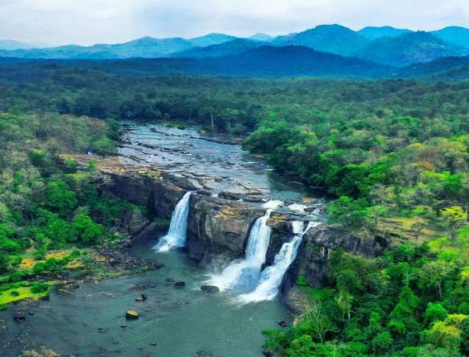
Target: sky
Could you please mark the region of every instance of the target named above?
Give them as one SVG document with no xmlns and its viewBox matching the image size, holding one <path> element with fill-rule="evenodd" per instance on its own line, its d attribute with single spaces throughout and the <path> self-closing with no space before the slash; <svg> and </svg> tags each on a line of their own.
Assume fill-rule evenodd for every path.
<svg viewBox="0 0 469 357">
<path fill-rule="evenodd" d="M 431 30 L 451 26 L 462 26 L 469 27 L 469 0 L 0 0 L 0 38 L 51 45 L 70 44 L 90 45 L 97 43 L 120 43 L 146 36 L 159 38 L 168 37 L 181 37 L 190 38 L 214 32 L 227 33 L 238 36 L 249 36 L 259 32 L 277 35 L 301 31 L 322 24 L 340 24 L 357 30 L 366 26 L 380 26 L 387 25 L 415 30 Z"/>
</svg>

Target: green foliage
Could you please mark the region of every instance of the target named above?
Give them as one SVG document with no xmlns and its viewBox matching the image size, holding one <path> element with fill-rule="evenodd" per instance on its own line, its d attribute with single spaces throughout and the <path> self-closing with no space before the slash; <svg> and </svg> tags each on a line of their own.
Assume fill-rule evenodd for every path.
<svg viewBox="0 0 469 357">
<path fill-rule="evenodd" d="M 279 351 L 288 356 L 402 356 L 462 356 L 469 347 L 465 339 L 469 331 L 469 321 L 465 305 L 469 299 L 467 280 L 461 279 L 465 272 L 467 255 L 462 254 L 460 259 L 454 259 L 450 262 L 438 259 L 426 245 L 418 246 L 408 243 L 390 251 L 382 257 L 370 259 L 338 251 L 333 253 L 329 261 L 332 281 L 329 288 L 319 291 L 307 287 L 307 279 L 299 278 L 302 290 L 310 294 L 310 311 L 297 320 L 297 325 L 287 330 L 277 330 L 265 332 L 268 338 L 265 347 L 271 350 Z M 451 242 L 447 240 L 443 249 L 452 248 Z"/>
<path fill-rule="evenodd" d="M 8 264 L 9 260 L 7 255 L 4 253 L 0 253 L 0 274 L 7 272 L 8 268 Z"/>
<path fill-rule="evenodd" d="M 46 225 L 44 230 L 44 234 L 48 237 L 53 240 L 54 244 L 54 248 L 57 248 L 67 242 L 76 242 L 76 233 L 71 224 L 64 220 L 57 218 L 53 218 Z"/>
<path fill-rule="evenodd" d="M 78 162 L 70 156 L 61 154 L 85 153 L 89 149 L 94 147 L 101 154 L 113 154 L 115 146 L 114 140 L 118 139 L 119 124 L 112 120 L 104 121 L 82 117 L 62 116 L 50 113 L 34 114 L 23 114 L 19 111 L 0 113 L 0 171 L 2 176 L 0 182 L 0 274 L 5 274 L 4 281 L 17 282 L 30 278 L 31 274 L 36 275 L 61 271 L 72 258 L 60 259 L 52 258 L 44 260 L 49 250 L 65 248 L 72 244 L 99 244 L 105 236 L 105 230 L 121 210 L 129 207 L 119 202 L 118 207 L 107 207 L 115 201 L 97 195 L 92 197 L 87 195 L 85 186 L 97 190 L 94 173 L 79 172 Z M 32 248 L 31 256 L 39 261 L 30 269 L 20 266 L 27 248 Z M 80 180 L 71 180 L 71 175 L 81 176 Z M 90 215 L 80 216 L 81 211 L 90 211 Z M 100 220 L 104 225 L 94 223 L 93 219 Z"/>
<path fill-rule="evenodd" d="M 33 283 L 31 286 L 31 292 L 36 294 L 43 293 L 49 291 L 50 288 L 48 284 L 44 283 Z"/>
<path fill-rule="evenodd" d="M 424 317 L 427 324 L 434 323 L 432 322 L 439 321 L 444 321 L 448 315 L 448 313 L 441 303 L 434 303 L 430 302 L 424 314 Z"/>
<path fill-rule="evenodd" d="M 94 223 L 92 219 L 88 215 L 82 214 L 78 214 L 73 221 L 73 228 L 77 234 L 78 238 L 85 244 L 93 245 L 97 244 L 101 242 L 103 238 L 104 228 L 102 225 Z"/>
<path fill-rule="evenodd" d="M 46 270 L 46 266 L 44 262 L 39 262 L 35 264 L 33 268 L 33 273 L 36 274 L 41 274 L 45 272 Z"/>
<path fill-rule="evenodd" d="M 330 257 L 329 286 L 319 291 L 308 286 L 308 276 L 299 276 L 298 285 L 311 297 L 311 310 L 291 329 L 266 332 L 268 348 L 292 357 L 324 356 L 353 357 L 381 356 L 390 357 L 456 357 L 469 354 L 469 333 L 466 316 L 469 312 L 469 229 L 467 225 L 469 163 L 469 83 L 424 83 L 411 80 L 353 81 L 330 81 L 299 78 L 276 80 L 204 77 L 149 77 L 128 73 L 124 76 L 89 68 L 68 68 L 64 66 L 19 66 L 0 74 L 1 103 L 0 108 L 0 273 L 7 273 L 8 281 L 21 281 L 23 274 L 15 271 L 15 259 L 29 246 L 36 250 L 33 257 L 42 260 L 48 249 L 75 244 L 98 244 L 104 239 L 107 229 L 126 208 L 138 209 L 122 201 L 101 196 L 94 180 L 98 176 L 96 162 L 90 160 L 84 173 L 75 162 L 58 154 L 86 153 L 90 149 L 101 155 L 114 154 L 120 125 L 108 117 L 145 121 L 165 120 L 179 127 L 194 123 L 204 130 L 248 136 L 244 144 L 245 149 L 264 155 L 278 170 L 295 175 L 309 185 L 318 186 L 339 198 L 330 205 L 329 221 L 355 232 L 398 236 L 400 232 L 382 230 L 385 217 L 395 215 L 408 219 L 413 242 L 403 244 L 397 239 L 383 257 L 367 258 L 334 251 Z M 51 258 L 34 264 L 32 274 L 52 274 L 63 269 L 68 260 Z M 428 225 L 437 230 L 439 238 L 428 242 Z M 9 286 L 8 290 L 21 288 Z"/>
<path fill-rule="evenodd" d="M 115 147 L 115 143 L 109 138 L 103 138 L 93 143 L 92 146 L 93 150 L 99 155 L 105 156 L 106 155 L 115 155 L 117 152 Z"/>
<path fill-rule="evenodd" d="M 46 207 L 57 213 L 63 217 L 68 217 L 76 207 L 78 202 L 75 193 L 68 188 L 65 182 L 55 181 L 48 184 L 45 191 L 45 203 Z"/>
<path fill-rule="evenodd" d="M 371 346 L 375 354 L 379 355 L 387 352 L 391 350 L 392 350 L 393 344 L 393 339 L 390 332 L 386 331 L 377 335 L 373 338 L 371 342 Z"/>
<path fill-rule="evenodd" d="M 368 209 L 368 203 L 364 200 L 354 200 L 351 198 L 346 196 L 342 196 L 330 204 L 329 210 L 329 214 L 328 218 L 330 223 L 339 223 L 344 226 L 352 229 L 361 227 L 367 223 L 371 217 L 370 217 Z"/>
<path fill-rule="evenodd" d="M 454 207 L 447 208 L 442 211 L 442 214 L 445 220 L 447 225 L 451 232 L 451 236 L 454 243 L 456 237 L 457 229 L 462 227 L 466 221 L 467 223 L 468 215 L 462 207 L 456 206 L 452 206 Z"/>
</svg>

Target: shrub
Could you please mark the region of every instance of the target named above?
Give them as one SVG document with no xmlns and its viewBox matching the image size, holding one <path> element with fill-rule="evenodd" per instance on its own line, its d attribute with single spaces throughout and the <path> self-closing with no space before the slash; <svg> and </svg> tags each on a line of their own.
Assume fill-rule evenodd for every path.
<svg viewBox="0 0 469 357">
<path fill-rule="evenodd" d="M 10 262 L 11 266 L 15 267 L 20 265 L 23 259 L 21 256 L 14 256 L 10 258 Z"/>
<path fill-rule="evenodd" d="M 9 281 L 12 282 L 18 282 L 22 281 L 24 277 L 28 275 L 27 272 L 16 272 L 12 274 L 11 274 L 9 278 Z"/>
<path fill-rule="evenodd" d="M 47 292 L 49 289 L 49 285 L 45 283 L 33 283 L 31 287 L 31 292 L 37 294 Z"/>
<path fill-rule="evenodd" d="M 7 272 L 8 268 L 8 256 L 0 252 L 0 274 L 3 273 Z"/>
<path fill-rule="evenodd" d="M 88 215 L 84 214 L 79 214 L 74 218 L 73 225 L 73 229 L 77 232 L 80 239 L 83 243 L 92 245 L 97 244 L 101 242 L 104 231 L 104 227 L 102 225 L 94 223 L 92 219 Z"/>
<path fill-rule="evenodd" d="M 46 268 L 45 263 L 43 262 L 39 262 L 35 264 L 33 268 L 33 273 L 36 274 L 41 274 L 45 272 Z"/>
<path fill-rule="evenodd" d="M 33 256 L 35 260 L 39 260 L 43 259 L 47 251 L 47 245 L 43 245 L 34 252 Z"/>
<path fill-rule="evenodd" d="M 55 258 L 52 257 L 52 258 L 47 259 L 45 263 L 45 269 L 48 271 L 56 271 L 60 269 L 60 265 L 59 261 Z"/>
</svg>

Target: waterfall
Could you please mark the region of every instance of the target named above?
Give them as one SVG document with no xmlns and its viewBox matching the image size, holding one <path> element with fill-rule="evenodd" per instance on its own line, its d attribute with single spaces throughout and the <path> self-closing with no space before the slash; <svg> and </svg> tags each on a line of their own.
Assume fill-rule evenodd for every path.
<svg viewBox="0 0 469 357">
<path fill-rule="evenodd" d="M 302 242 L 303 236 L 307 233 L 309 229 L 320 224 L 319 222 L 310 222 L 305 229 L 303 222 L 292 222 L 293 232 L 296 235 L 288 242 L 283 244 L 279 252 L 275 257 L 274 264 L 266 268 L 262 273 L 259 283 L 254 291 L 240 296 L 240 300 L 245 303 L 271 300 L 277 296 L 284 276 L 291 264 L 293 263 L 297 256 L 298 250 Z"/>
<path fill-rule="evenodd" d="M 187 223 L 189 211 L 189 202 L 192 192 L 187 192 L 179 202 L 178 202 L 172 215 L 169 231 L 165 236 L 161 238 L 159 242 L 153 248 L 161 252 L 169 251 L 172 247 L 184 247 L 186 243 L 187 227 Z"/>
<path fill-rule="evenodd" d="M 279 207 L 284 205 L 284 202 L 279 200 L 271 200 L 263 204 L 263 208 L 268 209 L 274 210 L 278 208 Z"/>
<path fill-rule="evenodd" d="M 296 234 L 301 234 L 304 230 L 305 229 L 304 222 L 302 221 L 293 221 L 292 224 L 292 228 L 293 234 L 298 235 Z"/>
<path fill-rule="evenodd" d="M 256 286 L 259 280 L 262 266 L 265 262 L 268 247 L 270 242 L 271 228 L 267 226 L 267 222 L 273 210 L 269 209 L 264 216 L 257 219 L 250 231 L 244 259 L 233 261 L 220 275 L 214 276 L 210 279 L 210 284 L 218 287 L 222 290 L 231 289 L 238 289 L 246 291 L 252 291 Z"/>
</svg>

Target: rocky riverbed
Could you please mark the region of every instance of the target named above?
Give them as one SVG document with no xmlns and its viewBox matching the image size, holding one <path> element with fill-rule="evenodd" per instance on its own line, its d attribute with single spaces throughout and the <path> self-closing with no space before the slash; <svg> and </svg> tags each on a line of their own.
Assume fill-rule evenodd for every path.
<svg viewBox="0 0 469 357">
<path fill-rule="evenodd" d="M 230 199 L 243 199 L 255 202 L 262 202 L 262 200 L 281 200 L 286 202 L 286 206 L 306 198 L 323 198 L 324 193 L 307 187 L 302 184 L 277 173 L 262 158 L 242 150 L 240 145 L 231 143 L 225 137 L 207 136 L 191 128 L 182 130 L 154 124 L 156 125 L 129 125 L 123 138 L 124 144 L 119 151 L 122 163 L 146 167 L 159 167 L 176 177 L 184 177 L 198 190 L 209 190 L 211 194 Z"/>
</svg>

